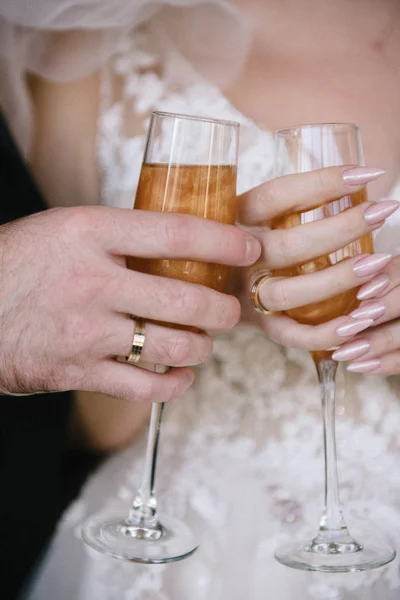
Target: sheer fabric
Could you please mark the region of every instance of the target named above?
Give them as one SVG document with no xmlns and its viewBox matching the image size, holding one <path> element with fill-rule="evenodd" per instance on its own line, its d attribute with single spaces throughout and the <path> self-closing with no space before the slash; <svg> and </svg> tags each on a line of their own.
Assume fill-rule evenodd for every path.
<svg viewBox="0 0 400 600">
<path fill-rule="evenodd" d="M 32 72 L 54 81 L 62 82 L 80 78 L 96 70 L 114 52 L 119 40 L 134 27 L 146 21 L 152 32 L 154 44 L 161 49 L 172 48 L 196 71 L 211 81 L 226 82 L 240 69 L 246 56 L 250 38 L 251 24 L 246 16 L 236 10 L 228 0 L 169 0 L 165 1 L 143 0 L 87 0 L 80 2 L 73 0 L 0 0 L 0 106 L 11 124 L 14 135 L 24 152 L 28 151 L 32 136 L 33 120 L 24 78 L 25 72 Z"/>
</svg>

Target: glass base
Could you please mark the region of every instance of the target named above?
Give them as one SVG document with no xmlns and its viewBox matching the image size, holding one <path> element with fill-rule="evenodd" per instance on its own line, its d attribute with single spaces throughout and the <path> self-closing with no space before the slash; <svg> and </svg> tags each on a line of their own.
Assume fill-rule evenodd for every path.
<svg viewBox="0 0 400 600">
<path fill-rule="evenodd" d="M 317 544 L 313 541 L 304 544 L 296 543 L 289 544 L 278 549 L 275 553 L 275 558 L 283 565 L 300 570 L 333 573 L 338 573 L 362 571 L 381 567 L 391 562 L 396 556 L 396 552 L 386 541 L 376 540 L 363 546 L 356 543 L 348 544 Z"/>
<path fill-rule="evenodd" d="M 86 544 L 100 553 L 124 560 L 134 562 L 148 564 L 157 564 L 173 562 L 187 558 L 197 550 L 198 545 L 190 529 L 183 523 L 176 519 L 164 516 L 161 522 L 152 527 L 135 526 L 127 521 L 127 512 L 105 516 L 101 515 L 92 517 L 82 528 L 82 537 Z"/>
</svg>

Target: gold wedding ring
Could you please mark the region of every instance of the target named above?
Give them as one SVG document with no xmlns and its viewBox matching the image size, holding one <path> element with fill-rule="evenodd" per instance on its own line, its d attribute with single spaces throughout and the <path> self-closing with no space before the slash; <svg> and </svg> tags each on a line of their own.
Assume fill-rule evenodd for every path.
<svg viewBox="0 0 400 600">
<path fill-rule="evenodd" d="M 252 303 L 254 309 L 258 312 L 264 315 L 269 315 L 276 311 L 269 310 L 265 307 L 260 300 L 259 296 L 259 292 L 261 287 L 263 283 L 272 277 L 272 275 L 268 273 L 260 273 L 256 278 L 251 288 L 250 293 L 250 299 Z"/>
<path fill-rule="evenodd" d="M 145 327 L 146 325 L 144 320 L 140 318 L 132 316 L 132 318 L 135 322 L 134 336 L 133 337 L 131 354 L 125 358 L 125 361 L 130 364 L 135 364 L 139 362 L 145 341 Z"/>
</svg>

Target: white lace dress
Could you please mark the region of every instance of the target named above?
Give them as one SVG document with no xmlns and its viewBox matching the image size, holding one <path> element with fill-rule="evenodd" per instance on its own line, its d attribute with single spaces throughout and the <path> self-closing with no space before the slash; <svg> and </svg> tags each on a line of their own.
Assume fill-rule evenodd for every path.
<svg viewBox="0 0 400 600">
<path fill-rule="evenodd" d="M 242 326 L 216 339 L 213 358 L 198 371 L 196 381 L 183 400 L 166 410 L 158 472 L 159 502 L 163 512 L 176 515 L 192 525 L 202 545 L 192 558 L 173 565 L 145 566 L 123 563 L 86 549 L 80 539 L 80 524 L 93 513 L 128 507 L 140 479 L 145 437 L 109 459 L 88 481 L 79 498 L 64 515 L 30 596 L 30 600 L 269 600 L 399 600 L 400 576 L 398 560 L 383 569 L 361 574 L 335 575 L 300 573 L 281 566 L 273 558 L 275 546 L 290 539 L 306 539 L 315 533 L 323 498 L 322 430 L 319 407 L 319 396 L 314 367 L 307 353 L 278 348 L 254 327 Z M 250 189 L 271 177 L 272 143 L 270 134 L 255 127 L 233 108 L 216 88 L 197 80 L 181 89 L 170 74 L 176 72 L 176 56 L 163 56 L 164 76 L 159 75 L 158 60 L 147 48 L 145 32 L 125 41 L 103 76 L 103 110 L 99 126 L 99 159 L 104 177 L 103 195 L 107 204 L 132 205 L 145 138 L 146 118 L 152 109 L 236 119 L 242 121 L 239 191 Z M 340 373 L 337 412 L 338 456 L 342 497 L 350 529 L 354 531 L 356 517 L 366 517 L 370 524 L 387 533 L 395 544 L 400 538 L 400 394 L 386 379 Z M 384 246 L 400 249 L 400 223 L 393 220 L 385 227 Z M 119 99 L 114 96 L 116 78 L 123 93 Z"/>
</svg>

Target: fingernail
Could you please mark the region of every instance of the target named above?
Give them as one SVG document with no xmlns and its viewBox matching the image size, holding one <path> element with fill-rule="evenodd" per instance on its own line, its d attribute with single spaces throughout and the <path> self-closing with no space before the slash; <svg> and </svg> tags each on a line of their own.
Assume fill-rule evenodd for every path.
<svg viewBox="0 0 400 600">
<path fill-rule="evenodd" d="M 346 184 L 352 186 L 352 185 L 357 186 L 363 185 L 376 179 L 383 175 L 385 172 L 384 170 L 376 168 L 364 167 L 352 167 L 354 168 L 346 169 L 343 173 L 343 179 Z"/>
<path fill-rule="evenodd" d="M 255 238 L 251 236 L 246 236 L 246 258 L 249 264 L 253 264 L 260 257 L 261 251 L 261 244 Z"/>
<path fill-rule="evenodd" d="M 347 366 L 347 370 L 351 372 L 359 372 L 361 373 L 374 371 L 381 366 L 381 362 L 378 358 L 373 360 L 358 362 L 351 363 Z"/>
<path fill-rule="evenodd" d="M 340 348 L 332 354 L 332 359 L 339 361 L 346 361 L 353 360 L 362 356 L 370 349 L 370 343 L 366 340 L 356 340 L 358 341 L 351 342 Z"/>
<path fill-rule="evenodd" d="M 359 290 L 357 294 L 357 299 L 364 300 L 372 298 L 384 290 L 390 283 L 390 279 L 388 275 L 384 274 L 380 274 L 371 281 L 362 286 Z"/>
<path fill-rule="evenodd" d="M 355 319 L 371 319 L 375 320 L 379 318 L 385 314 L 386 308 L 385 304 L 376 302 L 371 302 L 353 311 L 349 316 Z"/>
<path fill-rule="evenodd" d="M 348 337 L 356 334 L 364 330 L 369 327 L 373 324 L 373 319 L 364 319 L 362 320 L 353 320 L 349 322 L 342 325 L 336 329 L 336 333 L 341 337 Z"/>
<path fill-rule="evenodd" d="M 387 265 L 392 258 L 392 254 L 373 254 L 360 259 L 355 263 L 353 267 L 353 271 L 357 277 L 363 277 L 374 274 L 379 271 Z"/>
<path fill-rule="evenodd" d="M 371 206 L 365 211 L 364 216 L 365 220 L 370 224 L 375 224 L 379 223 L 383 221 L 395 212 L 400 206 L 400 202 L 394 201 L 389 200 L 387 201 L 383 201 L 376 203 Z"/>
</svg>

